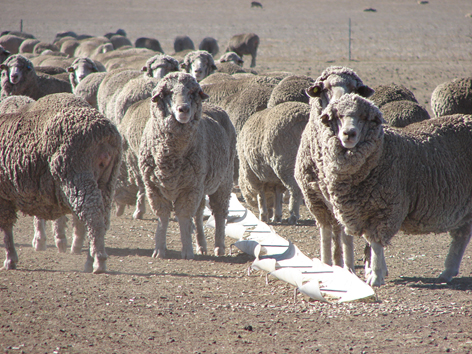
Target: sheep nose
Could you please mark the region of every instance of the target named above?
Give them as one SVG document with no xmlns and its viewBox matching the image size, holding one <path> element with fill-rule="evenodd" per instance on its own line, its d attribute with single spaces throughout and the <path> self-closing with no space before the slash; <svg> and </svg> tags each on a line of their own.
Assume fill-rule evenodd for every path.
<svg viewBox="0 0 472 354">
<path fill-rule="evenodd" d="M 343 131 L 343 135 L 347 136 L 348 139 L 355 138 L 357 135 L 357 131 L 354 129 L 351 129 Z"/>
<path fill-rule="evenodd" d="M 191 108 L 187 105 L 182 105 L 178 107 L 178 112 L 181 113 L 188 113 L 190 109 Z"/>
</svg>

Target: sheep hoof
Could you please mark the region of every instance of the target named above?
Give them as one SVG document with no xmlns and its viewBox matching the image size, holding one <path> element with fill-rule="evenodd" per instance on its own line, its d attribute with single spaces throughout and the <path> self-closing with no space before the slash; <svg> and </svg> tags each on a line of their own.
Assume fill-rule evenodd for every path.
<svg viewBox="0 0 472 354">
<path fill-rule="evenodd" d="M 152 255 L 153 258 L 165 258 L 165 250 L 161 250 L 155 249 Z"/>
<path fill-rule="evenodd" d="M 439 282 L 444 283 L 449 283 L 453 280 L 451 279 L 459 273 L 457 272 L 446 269 L 439 275 L 438 280 Z"/>
<path fill-rule="evenodd" d="M 384 277 L 380 276 L 377 276 L 374 272 L 370 272 L 372 273 L 367 277 L 366 283 L 371 286 L 377 286 L 377 287 L 385 284 Z"/>
<path fill-rule="evenodd" d="M 133 219 L 138 220 L 142 220 L 143 218 L 144 213 L 140 211 L 135 211 L 133 214 Z"/>
<path fill-rule="evenodd" d="M 71 247 L 71 253 L 73 254 L 80 255 L 82 250 L 82 246 L 78 246 L 73 244 Z"/>
<path fill-rule="evenodd" d="M 282 222 L 282 216 L 280 215 L 281 216 L 276 215 L 276 217 L 275 215 L 273 221 L 278 223 Z"/>
<path fill-rule="evenodd" d="M 56 242 L 56 246 L 57 248 L 59 253 L 65 253 L 67 249 L 67 239 L 63 238 L 65 239 L 57 239 Z"/>
<path fill-rule="evenodd" d="M 184 259 L 194 259 L 194 255 L 193 250 L 182 250 L 181 255 L 183 260 Z"/>
<path fill-rule="evenodd" d="M 93 273 L 96 274 L 105 273 L 106 271 L 106 259 L 104 259 L 96 257 L 93 263 Z"/>
<path fill-rule="evenodd" d="M 12 270 L 17 269 L 17 265 L 18 259 L 7 258 L 4 262 L 3 269 L 8 270 Z"/>
<path fill-rule="evenodd" d="M 223 247 L 215 247 L 214 251 L 214 255 L 217 256 L 224 256 L 225 254 L 225 248 Z"/>
<path fill-rule="evenodd" d="M 289 217 L 288 222 L 289 225 L 295 225 L 297 222 L 298 218 L 295 216 L 293 215 Z"/>
<path fill-rule="evenodd" d="M 89 260 L 88 258 L 85 264 L 84 271 L 86 273 L 92 273 L 93 271 L 93 260 L 91 257 Z"/>
<path fill-rule="evenodd" d="M 207 251 L 206 247 L 201 246 L 197 246 L 196 249 L 196 254 L 201 255 L 207 255 Z"/>
<path fill-rule="evenodd" d="M 46 251 L 47 249 L 46 240 L 42 240 L 40 239 L 34 238 L 32 244 L 32 245 L 36 252 L 37 251 Z"/>
</svg>

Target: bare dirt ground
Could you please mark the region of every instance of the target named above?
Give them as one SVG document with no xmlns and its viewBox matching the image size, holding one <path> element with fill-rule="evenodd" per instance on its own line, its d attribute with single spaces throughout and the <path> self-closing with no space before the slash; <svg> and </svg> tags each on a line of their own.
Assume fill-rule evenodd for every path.
<svg viewBox="0 0 472 354">
<path fill-rule="evenodd" d="M 156 221 L 148 209 L 144 220 L 133 220 L 130 208 L 121 218 L 113 217 L 106 239 L 109 273 L 101 275 L 84 274 L 85 248 L 81 256 L 57 253 L 51 236 L 46 252 L 34 252 L 31 246 L 33 232 L 31 216 L 20 216 L 14 232 L 20 260 L 16 271 L 0 271 L 0 349 L 6 353 L 327 353 L 472 353 L 472 250 L 466 250 L 459 275 L 449 284 L 438 284 L 434 280 L 442 270 L 449 240 L 446 234 L 413 236 L 400 233 L 385 251 L 390 272 L 385 285 L 375 290 L 379 301 L 370 303 L 329 304 L 312 301 L 301 294 L 293 304 L 293 287 L 272 278 L 267 286 L 261 273 L 246 274 L 253 257 L 238 252 L 222 257 L 198 256 L 192 261 L 180 260 L 180 240 L 177 222 L 171 222 L 168 234 L 169 259 L 161 260 L 151 258 Z M 261 39 L 256 70 L 263 72 L 281 70 L 317 77 L 325 67 L 336 64 L 350 66 L 370 86 L 394 82 L 412 89 L 420 103 L 431 113 L 429 102 L 432 91 L 440 83 L 458 77 L 469 76 L 472 71 L 472 17 L 472 4 L 469 0 L 431 1 L 426 4 L 408 0 L 359 1 L 339 0 L 262 1 L 264 8 L 250 8 L 250 1 L 205 1 L 187 0 L 166 3 L 148 0 L 64 1 L 0 0 L 0 30 L 18 30 L 22 18 L 24 30 L 49 43 L 57 32 L 67 30 L 96 35 L 124 28 L 133 42 L 139 35 L 158 38 L 166 53 L 172 53 L 173 37 L 187 33 L 197 44 L 205 35 L 217 38 L 222 51 L 231 34 L 256 31 Z M 309 257 L 319 257 L 318 229 L 303 206 L 299 225 L 275 224 L 276 232 L 293 242 Z M 362 257 L 364 241 L 356 239 L 356 275 L 363 277 Z M 351 61 L 349 57 L 349 18 L 351 22 Z M 209 249 L 212 245 L 212 230 L 207 230 Z M 375 8 L 376 12 L 363 12 L 367 8 Z"/>
</svg>

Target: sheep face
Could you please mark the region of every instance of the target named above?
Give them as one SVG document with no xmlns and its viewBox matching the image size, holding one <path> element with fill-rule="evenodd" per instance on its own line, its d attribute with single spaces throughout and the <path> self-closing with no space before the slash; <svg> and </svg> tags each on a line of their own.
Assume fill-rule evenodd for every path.
<svg viewBox="0 0 472 354">
<path fill-rule="evenodd" d="M 1 75 L 1 85 L 3 89 L 9 88 L 4 92 L 8 92 L 13 95 L 19 94 L 15 92 L 15 85 L 19 85 L 21 82 L 25 81 L 30 72 L 34 70 L 33 65 L 30 61 L 25 58 L 16 56 L 11 56 L 13 57 L 8 58 L 4 63 L 0 65 Z"/>
<path fill-rule="evenodd" d="M 358 144 L 366 135 L 373 125 L 377 126 L 384 123 L 380 110 L 370 102 L 364 99 L 360 96 L 356 94 L 347 94 L 338 99 L 331 102 L 323 112 L 320 117 L 321 122 L 331 128 L 332 132 L 336 135 L 342 146 L 347 149 L 354 149 Z"/>
<path fill-rule="evenodd" d="M 181 67 L 188 73 L 189 73 L 199 82 L 211 74 L 216 70 L 216 66 L 213 57 L 208 52 L 204 51 L 195 51 L 187 54 Z"/>
<path fill-rule="evenodd" d="M 152 77 L 157 79 L 161 79 L 170 72 L 176 71 L 180 70 L 178 61 L 170 56 L 162 55 L 157 55 L 157 56 L 150 58 L 142 69 L 143 72 L 145 72 L 145 76 Z"/>
<path fill-rule="evenodd" d="M 226 53 L 221 57 L 219 61 L 220 63 L 227 62 L 231 62 L 242 67 L 244 63 L 244 62 L 240 56 L 233 52 L 230 52 Z"/>
<path fill-rule="evenodd" d="M 93 72 L 99 72 L 98 68 L 92 60 L 88 58 L 77 58 L 67 70 L 71 75 L 71 82 L 74 81 L 75 85 L 79 84 L 86 76 Z"/>
<path fill-rule="evenodd" d="M 154 117 L 165 117 L 165 120 L 170 119 L 182 124 L 186 124 L 196 120 L 200 117 L 202 101 L 208 97 L 202 90 L 195 78 L 188 74 L 180 73 L 171 73 L 162 79 L 162 80 L 156 87 L 153 92 L 151 109 Z"/>
</svg>

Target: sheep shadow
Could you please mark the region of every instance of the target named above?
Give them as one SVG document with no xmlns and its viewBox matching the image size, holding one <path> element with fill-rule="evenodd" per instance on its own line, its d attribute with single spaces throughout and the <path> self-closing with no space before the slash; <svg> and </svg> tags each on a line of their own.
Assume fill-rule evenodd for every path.
<svg viewBox="0 0 472 354">
<path fill-rule="evenodd" d="M 254 260 L 253 256 L 241 252 L 234 255 L 217 256 L 207 255 L 195 255 L 194 261 L 202 261 L 220 263 L 245 264 Z M 108 256 L 120 257 L 135 256 L 148 258 L 153 259 L 152 257 L 153 249 L 145 249 L 115 248 L 111 248 L 107 247 L 106 249 Z M 166 250 L 166 255 L 165 259 L 169 259 L 180 260 L 182 259 L 180 250 L 171 250 Z"/>
<path fill-rule="evenodd" d="M 420 277 L 407 277 L 403 276 L 398 279 L 391 280 L 396 285 L 403 285 L 411 288 L 426 289 L 436 290 L 434 289 L 449 289 L 453 290 L 462 291 L 472 290 L 472 277 L 467 277 L 453 278 L 451 282 L 447 283 L 442 282 L 436 278 Z"/>
</svg>

